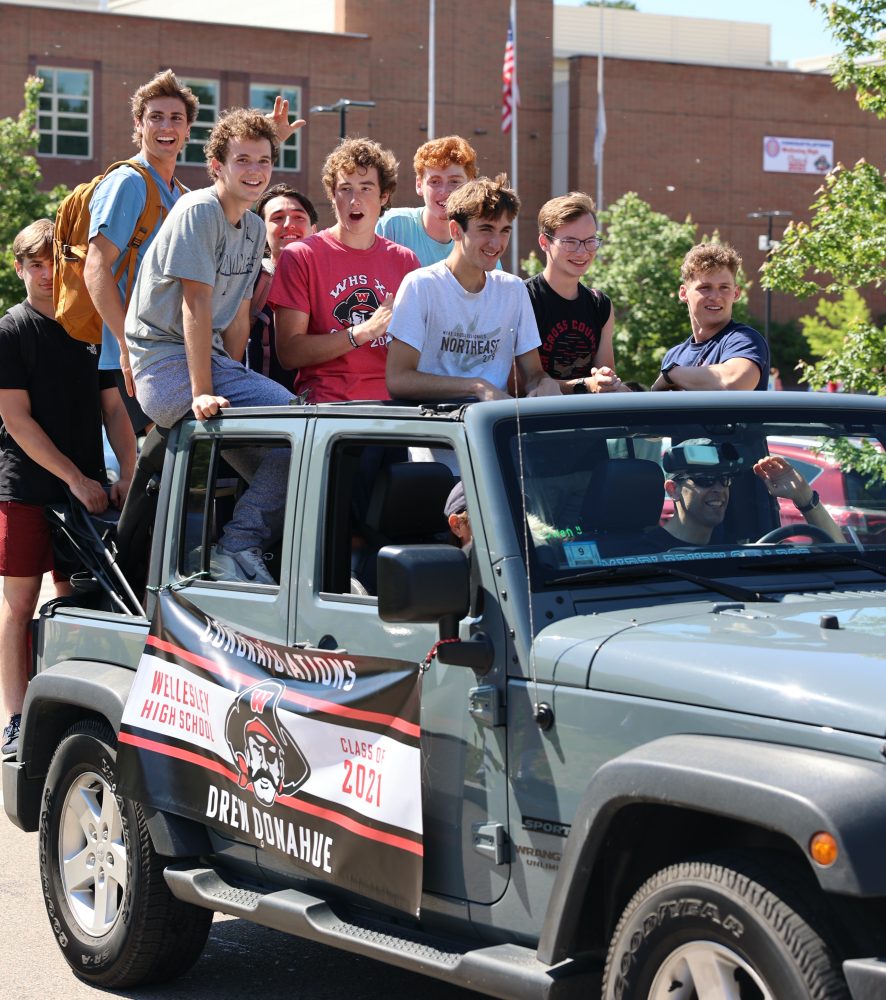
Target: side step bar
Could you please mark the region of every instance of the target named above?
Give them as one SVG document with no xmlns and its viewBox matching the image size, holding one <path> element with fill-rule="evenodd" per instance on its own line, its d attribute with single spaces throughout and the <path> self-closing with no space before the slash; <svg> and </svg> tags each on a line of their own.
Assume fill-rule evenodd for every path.
<svg viewBox="0 0 886 1000">
<path fill-rule="evenodd" d="M 337 915 L 326 901 L 291 888 L 264 893 L 229 885 L 214 869 L 189 867 L 185 864 L 168 866 L 164 876 L 173 895 L 185 902 L 237 917 L 289 934 L 376 959 L 456 985 L 507 1000 L 569 1000 L 600 995 L 600 966 L 579 964 L 570 960 L 553 967 L 540 963 L 531 949 L 513 944 L 498 944 L 459 952 L 454 944 L 441 938 L 404 929 L 402 936 L 375 929 L 369 924 L 350 923 Z"/>
</svg>

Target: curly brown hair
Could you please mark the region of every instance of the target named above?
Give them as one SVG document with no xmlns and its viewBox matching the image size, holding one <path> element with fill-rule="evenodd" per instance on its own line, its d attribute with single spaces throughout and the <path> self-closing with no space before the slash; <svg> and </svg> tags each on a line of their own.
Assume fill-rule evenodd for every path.
<svg viewBox="0 0 886 1000">
<path fill-rule="evenodd" d="M 712 243 L 701 243 L 692 248 L 685 256 L 681 266 L 681 281 L 685 283 L 690 281 L 698 275 L 721 268 L 727 268 L 735 279 L 738 271 L 742 264 L 742 259 L 736 250 L 728 244 Z"/>
<path fill-rule="evenodd" d="M 390 207 L 392 197 L 397 185 L 398 162 L 392 152 L 383 148 L 379 143 L 364 137 L 351 137 L 343 139 L 340 143 L 328 156 L 323 166 L 322 181 L 327 198 L 333 203 L 338 173 L 350 174 L 376 168 L 381 196 L 388 194 L 387 202 L 381 206 L 381 215 Z"/>
<path fill-rule="evenodd" d="M 195 121 L 199 110 L 199 101 L 191 89 L 180 82 L 171 69 L 166 69 L 136 90 L 131 101 L 131 108 L 134 121 L 141 123 L 146 106 L 150 100 L 160 98 L 175 98 L 181 100 L 184 106 L 189 126 Z M 137 146 L 141 146 L 141 137 L 136 129 L 133 133 L 133 141 Z"/>
<path fill-rule="evenodd" d="M 213 182 L 217 179 L 211 165 L 213 159 L 221 163 L 225 162 L 231 140 L 256 140 L 267 139 L 271 146 L 271 160 L 275 164 L 279 153 L 279 142 L 275 124 L 258 109 L 235 108 L 224 112 L 213 128 L 204 147 L 208 175 Z"/>
</svg>

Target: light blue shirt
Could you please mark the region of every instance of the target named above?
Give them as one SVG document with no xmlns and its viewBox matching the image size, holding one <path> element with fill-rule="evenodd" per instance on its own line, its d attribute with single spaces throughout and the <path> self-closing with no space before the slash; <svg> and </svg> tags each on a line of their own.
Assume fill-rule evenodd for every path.
<svg viewBox="0 0 886 1000">
<path fill-rule="evenodd" d="M 100 233 L 121 251 L 114 263 L 115 272 L 146 204 L 146 191 L 141 176 L 134 168 L 123 166 L 114 170 L 97 187 L 90 204 L 90 239 Z M 99 363 L 99 370 L 120 370 L 119 347 L 117 339 L 107 326 L 103 324 L 101 353 Z M 149 170 L 161 194 L 161 202 L 168 213 L 178 199 L 180 193 L 177 186 L 170 187 L 142 156 L 134 157 Z M 159 231 L 163 219 L 162 215 L 154 230 L 138 250 L 136 261 L 136 277 L 146 251 Z M 127 275 L 125 271 L 118 285 L 122 301 L 126 293 Z"/>
<path fill-rule="evenodd" d="M 376 227 L 376 233 L 400 245 L 412 250 L 417 256 L 422 267 L 428 266 L 445 260 L 454 246 L 451 239 L 445 243 L 441 243 L 430 236 L 425 229 L 422 221 L 423 207 L 416 208 L 401 208 L 391 209 L 379 218 Z M 503 270 L 500 259 L 496 264 L 496 270 Z"/>
<path fill-rule="evenodd" d="M 400 245 L 411 249 L 417 256 L 422 267 L 446 260 L 453 246 L 453 240 L 442 243 L 429 236 L 422 223 L 423 207 L 391 209 L 379 218 L 376 227 L 376 233 Z"/>
</svg>

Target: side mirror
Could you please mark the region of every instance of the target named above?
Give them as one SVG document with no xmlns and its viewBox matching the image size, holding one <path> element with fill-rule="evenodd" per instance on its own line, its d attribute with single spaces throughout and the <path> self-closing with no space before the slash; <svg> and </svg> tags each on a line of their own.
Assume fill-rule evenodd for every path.
<svg viewBox="0 0 886 1000">
<path fill-rule="evenodd" d="M 469 560 L 461 550 L 447 545 L 394 545 L 382 547 L 377 558 L 378 615 L 386 622 L 440 622 L 441 638 L 451 638 L 457 635 L 458 621 L 468 613 L 470 596 Z"/>
<path fill-rule="evenodd" d="M 378 613 L 383 622 L 439 622 L 441 639 L 457 640 L 437 647 L 437 661 L 455 666 L 468 667 L 480 675 L 487 673 L 495 662 L 495 649 L 488 636 L 481 632 L 464 642 L 458 640 L 458 623 L 469 612 L 471 592 L 471 575 L 467 555 L 450 545 L 387 545 L 378 552 Z"/>
<path fill-rule="evenodd" d="M 377 560 L 378 610 L 382 620 L 390 622 L 438 622 L 440 639 L 457 639 L 459 622 L 468 612 L 470 604 L 470 571 L 468 559 L 462 550 L 446 545 L 385 546 L 379 551 Z M 487 673 L 494 664 L 495 649 L 488 636 L 481 632 L 466 641 L 451 641 L 439 646 L 435 655 L 440 663 L 470 668 L 480 675 Z"/>
</svg>

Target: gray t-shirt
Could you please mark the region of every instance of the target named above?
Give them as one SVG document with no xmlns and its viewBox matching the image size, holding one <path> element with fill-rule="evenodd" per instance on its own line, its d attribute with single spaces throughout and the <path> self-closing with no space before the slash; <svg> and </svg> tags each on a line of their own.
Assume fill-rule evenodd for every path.
<svg viewBox="0 0 886 1000">
<path fill-rule="evenodd" d="M 134 374 L 161 360 L 184 354 L 183 289 L 181 278 L 212 286 L 212 351 L 225 356 L 221 333 L 231 324 L 243 300 L 250 298 L 265 243 L 266 229 L 264 222 L 254 213 L 246 212 L 238 226 L 232 225 L 226 218 L 214 186 L 188 193 L 178 200 L 147 252 L 140 268 L 125 322 L 125 334 Z"/>
</svg>

